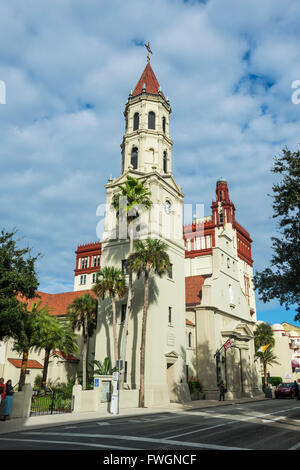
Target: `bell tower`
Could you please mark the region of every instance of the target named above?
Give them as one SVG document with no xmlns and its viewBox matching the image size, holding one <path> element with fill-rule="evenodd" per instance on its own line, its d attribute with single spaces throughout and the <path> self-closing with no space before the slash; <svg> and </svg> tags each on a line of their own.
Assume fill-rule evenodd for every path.
<svg viewBox="0 0 300 470">
<path fill-rule="evenodd" d="M 135 221 L 134 239 L 159 238 L 165 242 L 171 263 L 170 272 L 161 278 L 154 276 L 151 280 L 151 292 L 148 313 L 146 347 L 145 401 L 148 406 L 176 401 L 183 397 L 188 398 L 189 392 L 186 381 L 185 324 L 185 285 L 184 272 L 185 250 L 182 227 L 183 223 L 183 193 L 172 175 L 172 141 L 169 134 L 169 125 L 171 110 L 169 100 L 165 96 L 151 67 L 149 54 L 150 47 L 148 44 L 148 59 L 147 64 L 134 89 L 130 93 L 125 106 L 125 131 L 121 145 L 122 155 L 122 172 L 118 178 L 110 178 L 106 187 L 106 205 L 105 228 L 102 241 L 101 266 L 125 267 L 130 251 L 128 234 L 120 238 L 116 211 L 112 210 L 112 199 L 120 193 L 120 186 L 126 182 L 128 176 L 143 181 L 149 190 L 152 204 L 149 211 L 139 211 L 139 215 Z M 139 352 L 141 337 L 141 323 L 144 299 L 142 280 L 133 278 L 133 297 L 129 319 L 125 362 L 128 391 L 127 395 L 135 395 L 139 382 Z M 102 361 L 113 350 L 111 329 L 104 306 L 100 305 L 95 359 Z M 121 311 L 122 305 L 118 305 L 119 331 L 119 343 L 123 329 Z"/>
<path fill-rule="evenodd" d="M 173 142 L 170 138 L 169 131 L 169 125 L 171 110 L 169 100 L 164 95 L 150 64 L 150 60 L 149 60 L 133 92 L 131 90 L 126 104 L 124 113 L 125 119 L 125 132 L 121 146 L 122 152 L 122 174 L 131 169 L 136 170 L 142 173 L 148 173 L 155 170 L 163 174 L 171 173 L 171 155 Z"/>
</svg>

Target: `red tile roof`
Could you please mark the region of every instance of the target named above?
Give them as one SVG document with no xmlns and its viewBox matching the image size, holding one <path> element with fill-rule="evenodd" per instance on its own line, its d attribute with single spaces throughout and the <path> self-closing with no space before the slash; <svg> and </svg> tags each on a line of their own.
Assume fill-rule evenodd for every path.
<svg viewBox="0 0 300 470">
<path fill-rule="evenodd" d="M 56 350 L 58 351 L 55 351 L 55 354 L 58 355 L 58 356 L 66 361 L 76 362 L 80 362 L 78 361 L 80 360 L 71 354 L 64 354 L 60 351 Z"/>
<path fill-rule="evenodd" d="M 199 275 L 195 276 L 189 276 L 185 278 L 186 296 L 186 306 L 191 306 L 199 304 L 201 304 L 202 294 L 202 287 L 204 283 L 206 278 L 211 277 L 210 275 Z"/>
<path fill-rule="evenodd" d="M 27 369 L 43 369 L 43 365 L 36 360 L 28 360 L 27 365 Z M 21 368 L 22 363 L 22 359 L 18 359 L 8 358 L 8 361 L 12 364 L 17 368 Z"/>
<path fill-rule="evenodd" d="M 190 321 L 191 320 L 186 319 L 186 325 L 193 326 L 195 326 L 195 324 Z"/>
<path fill-rule="evenodd" d="M 34 302 L 41 301 L 41 306 L 48 305 L 50 308 L 50 314 L 56 316 L 66 315 L 68 307 L 72 303 L 74 299 L 79 297 L 84 294 L 88 293 L 95 298 L 97 297 L 94 292 L 90 290 L 83 290 L 81 291 L 74 291 L 55 294 L 49 294 L 37 291 L 37 297 L 32 299 L 19 298 L 17 299 L 21 301 L 26 302 L 29 308 Z"/>
<path fill-rule="evenodd" d="M 149 63 L 148 63 L 145 68 L 131 96 L 135 96 L 141 94 L 143 90 L 143 85 L 145 84 L 147 93 L 159 95 L 159 84 L 153 71 Z M 160 95 L 165 99 L 164 95 L 161 90 Z"/>
</svg>

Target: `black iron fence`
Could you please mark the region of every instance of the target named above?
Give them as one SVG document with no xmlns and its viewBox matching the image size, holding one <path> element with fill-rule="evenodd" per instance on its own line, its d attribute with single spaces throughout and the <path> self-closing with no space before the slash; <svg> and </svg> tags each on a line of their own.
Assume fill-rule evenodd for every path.
<svg viewBox="0 0 300 470">
<path fill-rule="evenodd" d="M 35 394 L 32 398 L 30 416 L 45 415 L 51 414 L 70 413 L 72 410 L 72 400 L 63 393 L 56 391 L 49 392 L 42 392 Z"/>
</svg>

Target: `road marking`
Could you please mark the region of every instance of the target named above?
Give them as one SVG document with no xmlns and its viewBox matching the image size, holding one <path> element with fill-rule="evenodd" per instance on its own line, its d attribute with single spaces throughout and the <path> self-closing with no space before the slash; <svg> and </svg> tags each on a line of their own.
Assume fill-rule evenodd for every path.
<svg viewBox="0 0 300 470">
<path fill-rule="evenodd" d="M 272 416 L 274 414 L 291 411 L 292 410 L 299 409 L 300 407 L 294 407 L 286 409 L 275 411 L 273 412 L 260 414 L 256 414 L 252 416 L 246 416 L 246 417 L 239 415 L 234 415 L 222 413 L 218 413 L 213 415 L 206 412 L 193 412 L 185 411 L 181 413 L 183 414 L 192 415 L 205 416 L 209 416 L 212 418 L 217 418 L 232 419 L 243 422 L 243 421 L 247 421 L 255 419 L 261 419 L 268 416 Z M 277 419 L 281 419 L 280 417 Z"/>
<path fill-rule="evenodd" d="M 26 434 L 37 435 L 69 436 L 76 437 L 85 437 L 100 438 L 116 440 L 123 440 L 141 442 L 149 442 L 153 443 L 170 445 L 190 447 L 203 449 L 224 450 L 250 450 L 252 449 L 237 447 L 216 445 L 212 444 L 206 444 L 190 442 L 183 441 L 179 441 L 168 439 L 161 439 L 141 437 L 129 436 L 114 435 L 102 434 L 93 434 L 71 433 L 43 432 L 27 431 Z M 113 448 L 110 444 L 105 447 L 108 448 Z"/>
<path fill-rule="evenodd" d="M 107 449 L 108 447 L 107 445 L 89 443 L 74 441 L 60 441 L 31 439 L 24 439 L 0 438 L 1 441 L 20 442 L 41 443 L 52 444 L 50 443 L 59 444 L 64 444 L 76 446 L 77 445 L 87 446 L 92 447 L 103 448 Z M 125 450 L 139 450 L 141 449 L 135 448 L 128 448 L 117 446 L 111 446 L 108 448 L 112 449 Z"/>
<path fill-rule="evenodd" d="M 262 422 L 266 423 L 271 422 L 275 422 L 279 420 L 284 420 L 288 419 L 284 416 L 280 416 L 272 419 L 271 418 L 269 419 L 262 419 Z"/>
<path fill-rule="evenodd" d="M 100 426 L 110 425 L 112 423 L 106 422 L 97 422 L 96 424 Z"/>
<path fill-rule="evenodd" d="M 300 447 L 300 443 L 297 444 L 288 449 L 289 450 L 296 450 Z"/>
<path fill-rule="evenodd" d="M 221 424 L 199 429 L 185 433 L 179 434 L 174 436 L 170 436 L 166 438 L 168 439 L 172 439 L 186 435 L 193 434 L 193 433 L 197 433 L 209 430 L 215 428 L 226 426 L 230 424 L 237 423 L 235 422 L 230 422 L 222 424 Z"/>
<path fill-rule="evenodd" d="M 132 423 L 144 423 L 146 421 L 148 420 L 143 419 L 145 420 L 141 419 L 128 419 L 127 422 Z"/>
</svg>

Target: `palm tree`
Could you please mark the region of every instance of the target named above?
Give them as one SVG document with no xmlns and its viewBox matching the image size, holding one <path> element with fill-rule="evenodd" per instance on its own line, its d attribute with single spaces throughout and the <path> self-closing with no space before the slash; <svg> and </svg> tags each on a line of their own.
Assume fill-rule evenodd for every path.
<svg viewBox="0 0 300 470">
<path fill-rule="evenodd" d="M 264 382 L 267 386 L 267 365 L 272 363 L 277 364 L 276 360 L 277 358 L 274 354 L 272 348 L 275 344 L 275 340 L 273 331 L 271 325 L 265 322 L 257 324 L 255 332 L 254 337 L 256 356 L 259 357 L 263 365 L 264 375 Z M 267 345 L 271 345 L 263 352 L 257 352 L 261 347 Z"/>
<path fill-rule="evenodd" d="M 21 367 L 18 390 L 21 391 L 25 383 L 26 373 L 30 350 L 39 345 L 41 319 L 44 314 L 49 312 L 47 306 L 40 307 L 42 300 L 37 302 L 33 302 L 29 308 L 25 302 L 21 307 L 23 311 L 22 316 L 21 327 L 18 332 L 14 337 L 14 344 L 13 349 L 22 355 L 22 360 Z"/>
<path fill-rule="evenodd" d="M 119 186 L 121 193 L 114 194 L 112 201 L 112 206 L 120 217 L 122 208 L 125 213 L 128 226 L 128 230 L 130 243 L 129 256 L 133 253 L 133 239 L 134 221 L 139 215 L 139 210 L 150 210 L 152 205 L 150 190 L 146 186 L 146 180 L 141 181 L 128 175 L 124 184 Z M 132 295 L 132 273 L 129 271 L 129 277 L 128 296 L 125 316 L 124 325 L 122 346 L 121 357 L 125 365 L 128 328 L 129 313 L 131 309 Z M 120 383 L 122 388 L 124 383 L 124 373 L 122 373 Z M 120 201 L 121 197 L 125 198 L 125 202 L 124 206 L 122 205 L 123 201 Z"/>
<path fill-rule="evenodd" d="M 256 353 L 262 345 L 263 346 L 269 344 L 274 347 L 275 341 L 275 340 L 273 332 L 271 325 L 267 324 L 269 323 L 261 323 L 257 324 L 256 329 L 254 334 L 255 348 Z"/>
<path fill-rule="evenodd" d="M 131 272 L 136 273 L 139 279 L 143 274 L 145 283 L 144 286 L 144 301 L 142 327 L 140 363 L 140 384 L 139 407 L 144 407 L 144 392 L 145 358 L 146 336 L 147 316 L 149 305 L 149 280 L 151 273 L 161 276 L 168 273 L 170 269 L 170 260 L 167 251 L 167 244 L 161 240 L 148 238 L 144 241 L 137 240 L 135 247 L 135 252 L 130 255 L 129 262 Z"/>
<path fill-rule="evenodd" d="M 83 342 L 82 357 L 83 379 L 82 377 L 83 385 L 83 389 L 86 390 L 87 376 L 87 359 L 88 339 L 93 333 L 96 327 L 97 305 L 97 300 L 89 294 L 85 294 L 81 296 L 76 298 L 75 298 L 68 308 L 67 313 L 67 318 L 70 320 L 73 330 L 78 329 L 78 330 L 82 329 Z"/>
<path fill-rule="evenodd" d="M 264 383 L 266 387 L 267 385 L 267 366 L 270 365 L 277 364 L 281 364 L 276 360 L 278 359 L 275 355 L 272 348 L 270 347 L 268 347 L 265 351 L 264 353 L 257 353 L 257 354 L 260 358 L 260 360 L 263 365 L 264 379 Z"/>
<path fill-rule="evenodd" d="M 121 269 L 116 268 L 107 266 L 103 268 L 99 271 L 99 275 L 96 283 L 91 290 L 94 291 L 98 298 L 103 300 L 107 296 L 110 298 L 112 307 L 113 321 L 114 354 L 115 364 L 118 359 L 118 345 L 117 330 L 116 307 L 116 298 L 121 299 L 126 295 L 127 290 L 125 276 Z"/>
<path fill-rule="evenodd" d="M 49 309 L 49 313 L 46 311 L 42 313 L 40 320 L 39 343 L 35 349 L 39 351 L 44 350 L 45 354 L 43 371 L 42 382 L 42 388 L 45 389 L 47 380 L 48 368 L 51 354 L 58 350 L 65 354 L 74 353 L 78 351 L 78 346 L 76 340 L 76 336 L 69 321 L 66 319 L 59 319 L 51 315 Z"/>
</svg>

